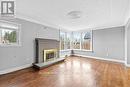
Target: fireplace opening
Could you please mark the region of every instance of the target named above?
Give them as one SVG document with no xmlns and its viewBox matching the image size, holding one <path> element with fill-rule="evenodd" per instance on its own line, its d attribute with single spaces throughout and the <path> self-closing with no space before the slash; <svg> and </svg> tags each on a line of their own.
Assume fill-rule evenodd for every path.
<svg viewBox="0 0 130 87">
<path fill-rule="evenodd" d="M 54 58 L 54 52 L 48 52 L 50 53 L 46 53 L 46 59 L 49 59 Z"/>
<path fill-rule="evenodd" d="M 56 49 L 50 49 L 46 50 L 43 50 L 43 58 L 44 62 L 52 60 L 58 57 L 58 50 Z"/>
</svg>

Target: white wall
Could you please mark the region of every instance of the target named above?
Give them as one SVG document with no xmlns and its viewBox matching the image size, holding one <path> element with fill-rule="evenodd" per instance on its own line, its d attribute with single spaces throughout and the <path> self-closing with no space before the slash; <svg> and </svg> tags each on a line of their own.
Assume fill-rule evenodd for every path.
<svg viewBox="0 0 130 87">
<path fill-rule="evenodd" d="M 80 55 L 89 56 L 98 57 L 106 59 L 109 59 L 123 61 L 125 60 L 125 42 L 124 44 L 125 40 L 125 27 L 121 26 L 122 27 L 115 27 L 106 29 L 94 30 L 93 33 L 93 51 L 91 52 L 86 51 L 82 51 L 74 50 L 74 53 Z"/>
<path fill-rule="evenodd" d="M 129 67 L 130 65 L 130 18 L 126 25 L 126 46 L 127 44 L 126 49 L 126 60 L 128 61 L 126 63 Z"/>
<path fill-rule="evenodd" d="M 14 46 L 0 47 L 0 72 L 9 71 L 7 70 L 14 69 L 15 71 L 15 68 L 20 67 L 27 65 L 31 65 L 35 60 L 35 41 L 34 41 L 36 37 L 39 37 L 49 39 L 54 39 L 59 40 L 59 31 L 58 29 L 50 28 L 52 27 L 45 28 L 45 26 L 27 21 L 20 19 L 10 19 L 9 21 L 17 23 L 22 25 L 21 28 L 21 46 Z M 73 51 L 76 53 L 74 54 L 79 54 L 83 55 L 99 57 L 115 59 L 120 60 L 124 60 L 125 56 L 124 49 L 124 30 L 125 32 L 124 27 L 118 27 L 114 28 L 98 30 L 94 30 L 93 35 L 93 52 L 77 51 Z M 62 52 L 59 54 L 64 55 L 70 54 L 70 51 L 65 51 L 67 52 Z M 130 59 L 129 58 L 128 63 L 130 63 Z M 108 53 L 108 57 L 107 55 Z"/>
<path fill-rule="evenodd" d="M 25 66 L 25 67 L 32 64 L 33 62 L 34 64 L 35 58 L 35 41 L 34 41 L 36 37 L 44 38 L 49 39 L 54 39 L 59 40 L 59 31 L 60 30 L 56 29 L 50 27 L 46 28 L 45 29 L 43 25 L 38 24 L 27 21 L 20 19 L 10 19 L 9 21 L 16 23 L 21 24 L 21 46 L 3 46 L 5 47 L 0 46 L 0 72 L 6 73 L 3 71 L 9 71 L 7 70 L 14 69 L 20 67 Z"/>
</svg>

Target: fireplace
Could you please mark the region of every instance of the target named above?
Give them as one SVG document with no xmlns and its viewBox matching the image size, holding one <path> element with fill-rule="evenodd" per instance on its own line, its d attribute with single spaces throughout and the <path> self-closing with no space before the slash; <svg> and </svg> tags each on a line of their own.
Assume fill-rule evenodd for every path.
<svg viewBox="0 0 130 87">
<path fill-rule="evenodd" d="M 50 61 L 52 61 L 58 58 L 59 58 L 59 41 L 50 39 L 46 39 L 36 38 L 36 63 L 44 63 Z"/>
<path fill-rule="evenodd" d="M 59 43 L 61 43 L 57 40 L 49 39 L 37 38 L 35 39 L 36 45 L 36 62 L 34 63 L 34 67 L 38 69 L 41 69 L 49 66 L 50 65 L 54 64 L 58 62 L 64 61 L 65 58 L 60 58 L 59 55 Z"/>
<path fill-rule="evenodd" d="M 64 58 L 60 58 L 59 55 L 59 43 L 61 43 L 57 40 L 47 39 L 40 38 L 36 38 L 35 40 L 36 44 L 36 62 L 34 64 L 34 68 L 41 69 L 49 66 L 58 62 L 64 61 L 66 59 Z"/>
<path fill-rule="evenodd" d="M 43 50 L 43 61 L 45 62 L 53 60 L 56 58 L 58 58 L 58 50 L 56 49 L 49 49 L 47 50 Z"/>
</svg>

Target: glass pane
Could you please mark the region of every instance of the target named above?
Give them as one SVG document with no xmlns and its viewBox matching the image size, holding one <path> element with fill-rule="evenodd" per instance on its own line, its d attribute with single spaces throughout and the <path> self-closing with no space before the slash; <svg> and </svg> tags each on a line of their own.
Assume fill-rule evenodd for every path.
<svg viewBox="0 0 130 87">
<path fill-rule="evenodd" d="M 81 34 L 77 32 L 73 32 L 73 48 L 76 49 L 80 49 L 80 46 Z"/>
<path fill-rule="evenodd" d="M 17 40 L 16 36 L 17 38 L 16 31 L 16 30 L 3 29 L 2 30 L 2 35 L 1 40 L 2 38 L 2 43 L 16 43 L 17 41 L 15 40 Z"/>
<path fill-rule="evenodd" d="M 65 46 L 64 44 L 65 42 L 65 33 L 64 32 L 60 32 L 60 50 L 64 50 Z"/>
<path fill-rule="evenodd" d="M 89 32 L 82 33 L 82 46 L 81 44 L 82 48 L 82 49 L 89 50 L 91 50 L 91 31 L 87 31 Z"/>
<path fill-rule="evenodd" d="M 71 37 L 71 33 L 67 33 L 66 44 L 67 49 L 70 49 L 70 45 Z"/>
</svg>

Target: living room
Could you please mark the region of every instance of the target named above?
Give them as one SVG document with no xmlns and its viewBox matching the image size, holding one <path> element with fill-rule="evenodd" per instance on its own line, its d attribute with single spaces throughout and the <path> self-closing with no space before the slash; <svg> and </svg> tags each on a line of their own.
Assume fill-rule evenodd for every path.
<svg viewBox="0 0 130 87">
<path fill-rule="evenodd" d="M 130 46 L 130 0 L 100 0 L 99 1 L 95 0 L 57 0 L 53 1 L 49 0 L 41 0 L 37 1 L 25 0 L 17 0 L 19 1 L 11 0 L 1 1 L 0 8 L 1 12 L 0 17 L 0 73 L 0 87 L 63 87 L 102 87 L 129 87 L 130 79 L 130 52 L 129 54 Z"/>
</svg>

